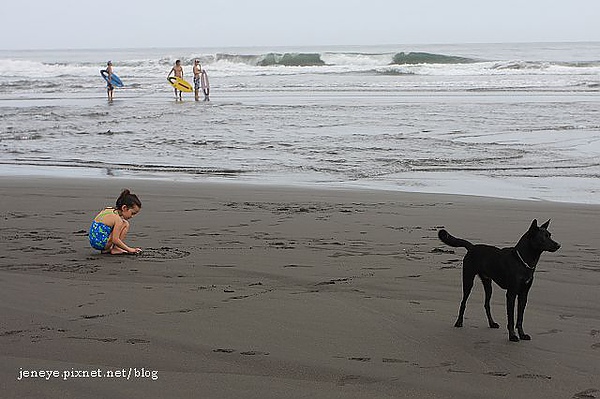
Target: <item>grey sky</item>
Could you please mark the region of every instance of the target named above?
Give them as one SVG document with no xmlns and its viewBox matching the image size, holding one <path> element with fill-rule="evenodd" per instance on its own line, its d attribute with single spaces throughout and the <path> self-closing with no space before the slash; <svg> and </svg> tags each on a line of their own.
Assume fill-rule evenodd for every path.
<svg viewBox="0 0 600 399">
<path fill-rule="evenodd" d="M 3 3 L 0 21 L 0 49 L 130 48 L 135 47 L 197 47 L 338 45 L 515 42 L 600 41 L 600 0 L 453 0 L 294 0 L 183 0 L 159 3 L 155 0 L 94 1 L 82 0 L 11 0 Z"/>
</svg>

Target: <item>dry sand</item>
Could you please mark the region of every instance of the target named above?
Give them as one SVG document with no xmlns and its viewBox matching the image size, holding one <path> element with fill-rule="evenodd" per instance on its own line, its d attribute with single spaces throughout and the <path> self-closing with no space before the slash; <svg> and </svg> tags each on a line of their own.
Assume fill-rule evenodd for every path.
<svg viewBox="0 0 600 399">
<path fill-rule="evenodd" d="M 0 384 L 3 398 L 115 398 L 119 397 L 236 398 L 585 398 L 600 397 L 600 273 L 597 220 L 600 207 L 540 202 L 386 192 L 302 189 L 232 184 L 186 183 L 109 179 L 20 179 L 0 177 Z M 453 328 L 461 294 L 461 260 L 465 250 L 446 247 L 437 240 L 436 231 L 442 226 L 458 237 L 501 246 L 513 246 L 535 217 L 541 222 L 552 217 L 551 231 L 563 247 L 556 253 L 542 255 L 525 317 L 525 327 L 533 341 L 512 343 L 507 340 L 504 292 L 495 286 L 492 310 L 502 329 L 488 329 L 484 314 L 482 288 L 478 281 L 468 305 L 464 329 Z M 133 220 L 129 243 L 146 249 L 140 256 L 103 256 L 89 247 L 86 235 L 91 218 L 104 206 L 112 204 L 123 187 L 130 187 L 143 201 L 142 212 Z M 48 378 L 39 375 L 40 369 L 52 372 Z M 38 371 L 38 379 L 25 375 Z"/>
</svg>

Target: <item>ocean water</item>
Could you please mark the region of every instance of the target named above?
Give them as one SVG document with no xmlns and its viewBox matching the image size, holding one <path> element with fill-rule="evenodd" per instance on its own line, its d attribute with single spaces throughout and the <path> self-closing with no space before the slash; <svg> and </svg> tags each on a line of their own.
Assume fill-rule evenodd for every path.
<svg viewBox="0 0 600 399">
<path fill-rule="evenodd" d="M 304 48 L 238 48 L 0 51 L 0 175 L 48 174 L 92 177 L 103 176 L 191 180 L 221 180 L 310 186 L 353 187 L 600 204 L 600 43 L 576 43 L 379 46 Z M 191 66 L 194 58 L 199 58 L 211 81 L 211 102 L 195 102 L 191 93 L 184 93 L 184 101 L 177 101 L 165 78 L 176 59 L 182 60 L 186 80 L 192 81 Z M 115 102 L 107 102 L 104 82 L 99 73 L 109 59 L 126 86 L 115 90 Z"/>
</svg>

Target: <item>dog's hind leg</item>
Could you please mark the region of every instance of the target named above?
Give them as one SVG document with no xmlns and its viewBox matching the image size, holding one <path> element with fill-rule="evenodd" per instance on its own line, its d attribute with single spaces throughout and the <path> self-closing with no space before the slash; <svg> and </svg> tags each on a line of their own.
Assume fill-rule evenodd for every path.
<svg viewBox="0 0 600 399">
<path fill-rule="evenodd" d="M 484 288 L 485 294 L 485 301 L 484 306 L 488 322 L 490 328 L 499 328 L 499 324 L 496 323 L 493 319 L 491 313 L 490 303 L 492 295 L 492 280 L 487 277 L 480 277 Z"/>
<path fill-rule="evenodd" d="M 473 286 L 474 280 L 476 274 L 468 264 L 463 260 L 463 297 L 460 305 L 459 314 L 457 319 L 454 325 L 456 327 L 463 327 L 463 320 L 467 301 Z"/>
</svg>

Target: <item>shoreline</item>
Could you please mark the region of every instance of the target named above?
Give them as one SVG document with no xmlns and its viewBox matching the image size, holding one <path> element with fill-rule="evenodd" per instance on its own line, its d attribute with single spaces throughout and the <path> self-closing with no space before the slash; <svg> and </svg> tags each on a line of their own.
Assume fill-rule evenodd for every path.
<svg viewBox="0 0 600 399">
<path fill-rule="evenodd" d="M 445 195 L 338 189 L 314 189 L 238 184 L 169 182 L 117 179 L 0 178 L 0 244 L 4 250 L 0 257 L 0 374 L 6 394 L 12 397 L 149 397 L 274 398 L 289 397 L 342 398 L 443 397 L 572 397 L 599 393 L 597 353 L 600 347 L 600 310 L 597 305 L 597 288 L 600 283 L 596 227 L 590 221 L 597 217 L 599 206 Z M 556 253 L 542 255 L 525 316 L 525 327 L 533 341 L 509 343 L 505 329 L 488 329 L 483 310 L 483 288 L 476 282 L 462 330 L 453 327 L 461 295 L 460 263 L 465 251 L 444 246 L 437 240 L 437 229 L 444 227 L 458 237 L 499 246 L 512 246 L 533 220 L 552 219 L 550 229 L 562 248 Z M 104 256 L 88 247 L 86 233 L 96 211 L 113 203 L 122 188 L 129 188 L 140 197 L 144 207 L 133 220 L 127 243 L 145 249 L 141 256 Z M 495 285 L 491 306 L 497 322 L 505 326 L 504 292 Z M 59 378 L 19 378 L 20 371 L 57 370 Z M 122 370 L 134 377 L 127 379 L 114 375 Z M 73 371 L 73 378 L 62 379 L 64 371 Z M 91 378 L 91 371 L 100 371 L 101 377 Z"/>
<path fill-rule="evenodd" d="M 468 188 L 457 183 L 464 178 L 452 171 L 446 178 L 441 174 L 436 180 L 434 172 L 418 173 L 420 172 L 407 173 L 402 186 L 384 182 L 370 182 L 296 181 L 285 176 L 267 178 L 238 171 L 208 171 L 201 173 L 201 176 L 182 173 L 130 171 L 124 168 L 98 167 L 77 167 L 46 165 L 0 164 L 0 179 L 9 180 L 18 178 L 31 179 L 47 178 L 59 180 L 68 179 L 100 179 L 135 182 L 139 181 L 180 184 L 226 184 L 272 187 L 270 188 L 284 187 L 301 190 L 334 190 L 365 191 L 430 195 L 442 195 L 497 199 L 502 200 L 545 202 L 569 205 L 600 205 L 600 199 L 593 202 L 590 197 L 584 197 L 578 202 L 569 197 L 565 198 L 548 198 L 542 193 L 537 193 L 524 187 L 516 188 L 505 182 L 490 183 L 490 179 L 473 176 L 468 177 L 480 180 Z M 410 184 L 420 179 L 433 181 L 433 186 L 426 187 L 419 183 Z M 502 189 L 505 194 L 504 196 L 497 195 Z M 451 189 L 456 182 L 459 188 Z"/>
</svg>

